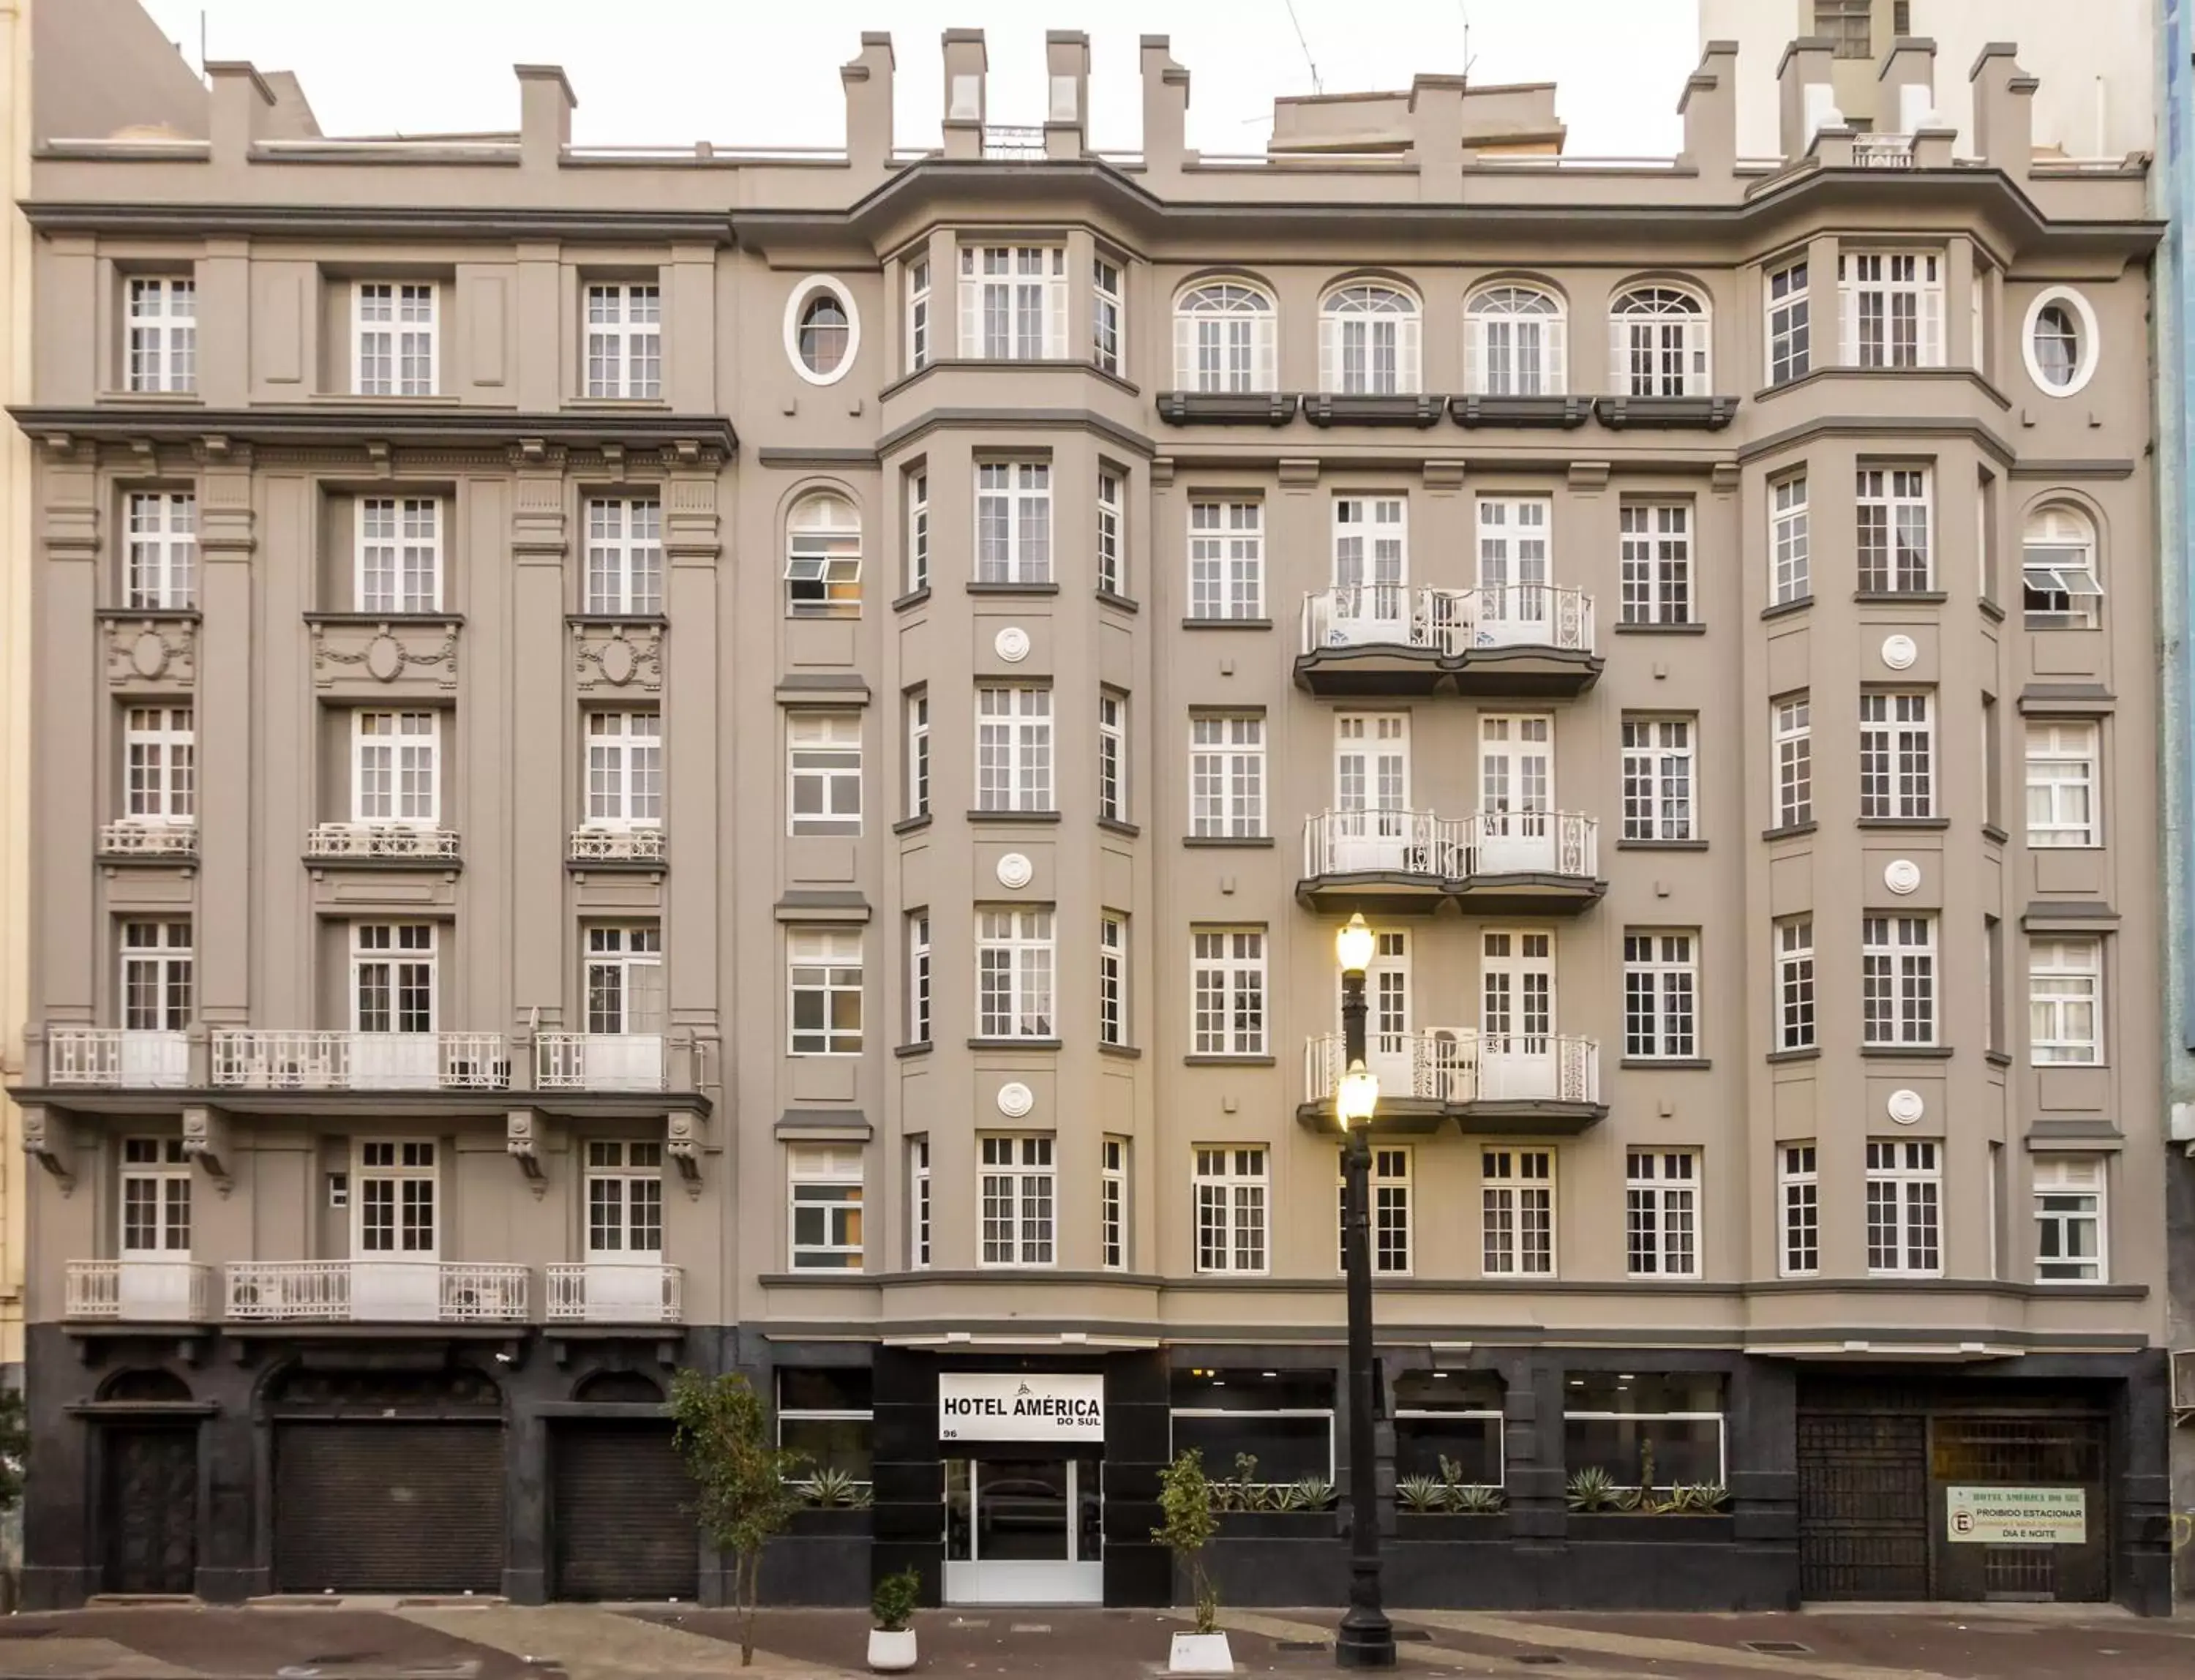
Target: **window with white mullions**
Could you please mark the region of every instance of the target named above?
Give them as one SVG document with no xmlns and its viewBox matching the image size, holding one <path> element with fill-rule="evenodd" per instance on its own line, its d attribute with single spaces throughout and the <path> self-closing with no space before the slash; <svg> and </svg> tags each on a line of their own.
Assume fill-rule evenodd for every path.
<svg viewBox="0 0 2195 1680">
<path fill-rule="evenodd" d="M 980 911 L 977 919 L 977 1035 L 986 1038 L 1051 1038 L 1057 1036 L 1054 1007 L 1055 949 L 1053 914 L 1049 910 L 991 910 Z"/>
<path fill-rule="evenodd" d="M 191 277 L 134 277 L 127 282 L 128 344 L 127 390 L 134 393 L 187 393 L 195 390 L 196 346 L 195 281 Z"/>
<path fill-rule="evenodd" d="M 1784 1145 L 1778 1151 L 1778 1186 L 1781 1238 L 1778 1275 L 1790 1277 L 1817 1275 L 1820 1267 L 1819 1227 L 1819 1181 L 1817 1145 L 1811 1143 Z"/>
<path fill-rule="evenodd" d="M 1924 692 L 1875 692 L 1860 696 L 1861 811 L 1863 818 L 1923 819 L 1933 817 L 1933 732 L 1929 695 Z"/>
<path fill-rule="evenodd" d="M 597 710 L 586 713 L 586 825 L 591 828 L 631 828 L 659 827 L 662 819 L 663 770 L 660 713 L 654 712 Z"/>
<path fill-rule="evenodd" d="M 1276 390 L 1276 316 L 1271 299 L 1263 290 L 1241 280 L 1209 281 L 1182 294 L 1176 305 L 1175 378 L 1180 390 L 1202 393 L 1249 393 Z"/>
<path fill-rule="evenodd" d="M 1042 462 L 979 462 L 977 467 L 977 581 L 989 583 L 1039 585 L 1051 582 L 1051 496 L 1050 467 Z"/>
<path fill-rule="evenodd" d="M 910 473 L 907 481 L 907 589 L 911 594 L 929 587 L 930 580 L 930 514 L 926 472 Z"/>
<path fill-rule="evenodd" d="M 2095 1158 L 2041 1156 L 2035 1158 L 2032 1203 L 2037 1236 L 2037 1283 L 2108 1282 L 2106 1209 L 2106 1170 L 2105 1161 Z"/>
<path fill-rule="evenodd" d="M 426 396 L 436 394 L 438 372 L 436 287 L 433 282 L 359 282 L 354 288 L 353 390 L 361 395 Z"/>
<path fill-rule="evenodd" d="M 1808 915 L 1782 920 L 1775 927 L 1777 1035 L 1776 1047 L 1780 1052 L 1813 1048 L 1817 1042 L 1817 984 L 1812 921 Z"/>
<path fill-rule="evenodd" d="M 793 1270 L 861 1270 L 863 1255 L 863 1167 L 861 1149 L 849 1146 L 793 1146 L 787 1152 L 791 1266 Z"/>
<path fill-rule="evenodd" d="M 1771 271 L 1766 275 L 1769 384 L 1775 387 L 1806 375 L 1811 367 L 1811 310 L 1807 264 L 1803 260 Z"/>
<path fill-rule="evenodd" d="M 1864 592 L 1895 593 L 1926 592 L 1933 589 L 1932 489 L 1927 469 L 1859 468 L 1856 475 L 1858 589 Z"/>
<path fill-rule="evenodd" d="M 1566 391 L 1565 320 L 1562 303 L 1549 292 L 1529 286 L 1502 285 L 1486 288 L 1472 295 L 1466 309 L 1466 391 L 1473 395 L 1560 396 Z"/>
<path fill-rule="evenodd" d="M 1810 527 L 1806 475 L 1800 474 L 1777 481 L 1772 488 L 1771 534 L 1772 563 L 1772 603 L 1782 605 L 1811 597 Z"/>
<path fill-rule="evenodd" d="M 1547 1151 L 1502 1149 L 1482 1151 L 1482 1207 L 1483 1272 L 1489 1277 L 1527 1276 L 1553 1277 L 1556 1270 L 1553 1152 Z"/>
<path fill-rule="evenodd" d="M 587 1211 L 587 1251 L 590 1256 L 660 1257 L 663 1249 L 662 1144 L 659 1142 L 593 1140 L 588 1142 L 585 1181 Z"/>
<path fill-rule="evenodd" d="M 1101 1142 L 1101 1264 L 1105 1269 L 1123 1270 L 1128 1263 L 1128 1177 L 1127 1169 L 1129 1139 L 1108 1135 Z"/>
<path fill-rule="evenodd" d="M 2027 626 L 2035 629 L 2090 629 L 2100 625 L 2103 594 L 2099 579 L 2094 527 L 2084 514 L 2061 505 L 2039 509 L 2027 519 L 2023 544 L 2023 609 Z"/>
<path fill-rule="evenodd" d="M 2027 842 L 2031 848 L 2093 847 L 2100 843 L 2096 796 L 2099 766 L 2099 728 L 2093 723 L 2033 721 L 2027 724 L 2025 741 L 2025 788 Z"/>
<path fill-rule="evenodd" d="M 133 921 L 122 924 L 120 970 L 122 1026 L 131 1031 L 181 1031 L 187 1027 L 191 1019 L 194 969 L 191 921 L 181 919 L 164 921 Z"/>
<path fill-rule="evenodd" d="M 1870 1140 L 1866 1146 L 1867 1264 L 1869 1275 L 1938 1276 L 1942 1271 L 1940 1221 L 1941 1171 L 1939 1144 L 1933 1140 Z"/>
<path fill-rule="evenodd" d="M 794 712 L 787 716 L 788 834 L 796 836 L 858 836 L 862 827 L 861 719 L 859 713 Z"/>
<path fill-rule="evenodd" d="M 863 1047 L 863 955 L 861 934 L 857 929 L 793 929 L 787 938 L 790 1055 L 859 1055 Z"/>
<path fill-rule="evenodd" d="M 1265 721 L 1262 717 L 1230 714 L 1195 716 L 1190 719 L 1191 837 L 1254 837 L 1265 834 Z"/>
<path fill-rule="evenodd" d="M 1647 286 L 1628 292 L 1615 301 L 1610 317 L 1612 391 L 1637 397 L 1698 396 L 1709 394 L 1708 315 L 1699 297 L 1674 286 Z"/>
<path fill-rule="evenodd" d="M 2102 944 L 2097 938 L 2035 939 L 2030 945 L 2029 977 L 2031 1059 L 2034 1064 L 2100 1064 L 2104 1059 L 2101 1036 Z"/>
<path fill-rule="evenodd" d="M 1266 939 L 1262 930 L 1199 928 L 1192 932 L 1192 1054 L 1210 1056 L 1262 1055 L 1266 1053 Z"/>
<path fill-rule="evenodd" d="M 1872 1045 L 1932 1045 L 1937 1041 L 1936 921 L 1934 916 L 1869 916 L 1863 919 L 1863 1043 Z"/>
<path fill-rule="evenodd" d="M 661 308 L 660 286 L 654 284 L 596 283 L 586 286 L 586 395 L 596 399 L 659 399 L 661 395 Z"/>
<path fill-rule="evenodd" d="M 1623 719 L 1620 726 L 1623 807 L 1623 839 L 1636 840 L 1690 840 L 1694 832 L 1694 748 L 1692 719 L 1633 717 Z"/>
<path fill-rule="evenodd" d="M 979 1176 L 980 1264 L 988 1267 L 1046 1267 L 1054 1263 L 1056 1187 L 1054 1140 L 1050 1135 L 986 1135 L 980 1138 L 981 1169 Z"/>
<path fill-rule="evenodd" d="M 977 807 L 981 811 L 1053 810 L 1051 691 L 1046 688 L 983 684 L 977 690 Z"/>
<path fill-rule="evenodd" d="M 1630 1276 L 1697 1277 L 1700 1274 L 1698 1185 L 1699 1158 L 1694 1151 L 1628 1151 L 1626 1204 L 1628 1272 Z"/>
<path fill-rule="evenodd" d="M 911 819 L 930 815 L 930 704 L 926 687 L 908 690 L 903 700 L 907 739 L 907 786 L 906 816 Z"/>
<path fill-rule="evenodd" d="M 785 573 L 789 614 L 804 617 L 859 617 L 861 602 L 861 537 L 859 518 L 850 501 L 836 494 L 821 494 L 804 498 L 792 511 L 787 521 L 787 552 Z"/>
<path fill-rule="evenodd" d="M 1844 251 L 1838 256 L 1838 276 L 1843 323 L 1843 366 L 1865 368 L 1906 368 L 1943 366 L 1943 286 L 1940 256 L 1933 253 Z"/>
<path fill-rule="evenodd" d="M 1256 501 L 1201 501 L 1191 503 L 1189 546 L 1190 618 L 1200 621 L 1252 620 L 1263 617 L 1263 504 Z"/>
<path fill-rule="evenodd" d="M 1621 508 L 1621 570 L 1622 622 L 1628 624 L 1677 625 L 1692 623 L 1691 506 L 1686 504 L 1627 504 Z"/>
<path fill-rule="evenodd" d="M 1335 618 L 1368 625 L 1403 626 L 1410 617 L 1408 592 L 1408 502 L 1402 497 L 1344 497 L 1333 501 L 1333 575 Z"/>
<path fill-rule="evenodd" d="M 436 1146 L 430 1141 L 371 1141 L 360 1143 L 354 1217 L 356 1251 L 362 1254 L 397 1254 L 417 1259 L 433 1259 L 439 1250 Z"/>
<path fill-rule="evenodd" d="M 169 1260 L 187 1260 L 192 1244 L 192 1163 L 179 1138 L 129 1137 L 121 1140 L 119 1249 L 124 1256 L 158 1256 Z"/>
<path fill-rule="evenodd" d="M 907 267 L 907 336 L 909 371 L 919 371 L 929 364 L 933 356 L 931 268 L 927 257 L 914 258 Z"/>
<path fill-rule="evenodd" d="M 660 1035 L 665 1030 L 665 1013 L 660 928 L 655 924 L 594 927 L 588 927 L 585 975 L 587 1031 L 593 1035 Z"/>
<path fill-rule="evenodd" d="M 1109 910 L 1101 916 L 1099 944 L 1099 1016 L 1098 1042 L 1118 1047 L 1126 1043 L 1127 994 L 1127 923 L 1126 917 Z"/>
<path fill-rule="evenodd" d="M 960 355 L 965 357 L 999 360 L 1064 359 L 1067 355 L 1067 288 L 1065 250 L 1059 246 L 967 246 L 959 249 Z"/>
<path fill-rule="evenodd" d="M 1121 267 L 1115 263 L 1099 256 L 1092 263 L 1092 355 L 1095 365 L 1105 372 L 1118 374 L 1121 366 L 1124 308 Z"/>
<path fill-rule="evenodd" d="M 1127 697 L 1115 690 L 1103 689 L 1099 694 L 1098 730 L 1098 815 L 1101 820 L 1122 823 L 1128 821 L 1127 745 Z"/>
<path fill-rule="evenodd" d="M 361 1033 L 429 1033 L 435 1030 L 437 973 L 436 932 L 433 923 L 354 923 L 352 964 L 352 1029 Z"/>
<path fill-rule="evenodd" d="M 1688 1059 L 1697 1056 L 1697 935 L 1690 932 L 1627 931 L 1624 938 L 1624 979 L 1626 1005 L 1625 1058 L 1631 1059 Z"/>
<path fill-rule="evenodd" d="M 1194 1180 L 1196 1241 L 1195 1270 L 1201 1273 L 1266 1272 L 1269 1266 L 1268 1225 L 1270 1188 L 1266 1151 L 1262 1147 L 1199 1146 L 1194 1150 Z"/>
<path fill-rule="evenodd" d="M 439 501 L 433 498 L 364 497 L 357 502 L 358 528 L 354 584 L 357 610 L 367 613 L 431 613 L 441 607 L 442 546 Z"/>
<path fill-rule="evenodd" d="M 932 958 L 930 938 L 930 920 L 926 911 L 913 913 L 907 917 L 907 950 L 908 955 L 907 1042 L 912 1045 L 925 1045 L 932 1042 Z"/>
<path fill-rule="evenodd" d="M 587 502 L 585 611 L 591 615 L 646 616 L 660 615 L 663 610 L 660 501 L 652 498 L 591 498 Z"/>
<path fill-rule="evenodd" d="M 195 767 L 194 713 L 189 706 L 130 707 L 124 714 L 124 810 L 129 821 L 149 824 L 186 823 L 194 820 Z"/>
<path fill-rule="evenodd" d="M 439 760 L 440 713 L 430 711 L 360 711 L 354 714 L 354 753 L 353 821 L 435 827 L 439 817 Z"/>
<path fill-rule="evenodd" d="M 1408 1276 L 1412 1271 L 1411 1152 L 1406 1145 L 1374 1147 L 1368 1176 L 1371 1204 L 1368 1240 L 1373 1271 L 1379 1275 Z M 1345 1273 L 1347 1267 L 1347 1192 L 1345 1150 L 1337 1169 L 1338 1251 L 1337 1269 Z"/>
<path fill-rule="evenodd" d="M 1321 391 L 1347 395 L 1414 394 L 1419 390 L 1420 312 L 1415 298 L 1391 286 L 1361 283 L 1344 286 L 1328 294 L 1322 304 L 1320 323 Z"/>
<path fill-rule="evenodd" d="M 1772 724 L 1775 803 L 1771 815 L 1773 826 L 1784 829 L 1812 823 L 1811 707 L 1809 695 L 1801 693 L 1783 697 L 1772 703 Z"/>
<path fill-rule="evenodd" d="M 1099 592 L 1119 597 L 1126 593 L 1125 541 L 1122 507 L 1122 480 L 1118 473 L 1101 471 L 1097 478 L 1096 586 Z"/>
<path fill-rule="evenodd" d="M 194 607 L 197 564 L 196 496 L 189 492 L 141 492 L 130 494 L 127 505 L 127 574 L 124 580 L 124 604 L 133 609 L 181 610 Z"/>
<path fill-rule="evenodd" d="M 908 1142 L 911 1206 L 909 1268 L 921 1271 L 931 1264 L 933 1235 L 930 1152 L 927 1135 L 911 1138 Z"/>
</svg>

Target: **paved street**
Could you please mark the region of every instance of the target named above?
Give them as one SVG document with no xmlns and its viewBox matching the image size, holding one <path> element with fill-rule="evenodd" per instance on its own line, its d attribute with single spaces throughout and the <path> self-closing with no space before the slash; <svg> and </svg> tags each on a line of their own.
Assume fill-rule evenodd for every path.
<svg viewBox="0 0 2195 1680">
<path fill-rule="evenodd" d="M 731 1613 L 667 1606 L 522 1608 L 350 1599 L 316 1605 L 212 1609 L 176 1605 L 18 1616 L 0 1623 L 0 1680 L 687 1680 L 737 1673 L 736 1621 Z M 2195 1663 L 2195 1621 L 2155 1621 L 2075 1608 L 1972 1608 L 1956 1612 L 1847 1609 L 1792 1615 L 1590 1615 L 1411 1612 L 1400 1618 L 1403 1673 L 1412 1677 L 1563 1676 L 1573 1680 L 1749 1680 L 1770 1675 L 1841 1680 L 2181 1680 Z M 925 1612 L 918 1620 L 925 1674 L 964 1676 L 1041 1676 L 1063 1680 L 1141 1680 L 1159 1670 L 1176 1617 L 1158 1611 L 1004 1610 Z M 862 1673 L 867 1619 L 857 1611 L 764 1612 L 752 1680 L 828 1680 Z M 1330 1674 L 1327 1636 L 1338 1612 L 1282 1610 L 1226 1616 L 1240 1673 Z"/>
</svg>

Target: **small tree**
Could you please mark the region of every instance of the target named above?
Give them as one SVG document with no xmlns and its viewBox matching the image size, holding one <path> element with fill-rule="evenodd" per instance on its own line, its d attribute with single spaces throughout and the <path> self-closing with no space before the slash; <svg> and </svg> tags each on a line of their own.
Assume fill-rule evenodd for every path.
<svg viewBox="0 0 2195 1680">
<path fill-rule="evenodd" d="M 804 1458 L 774 1446 L 763 1404 L 743 1374 L 728 1373 L 711 1379 L 693 1370 L 680 1370 L 675 1376 L 667 1409 L 675 1423 L 675 1442 L 699 1491 L 694 1514 L 713 1545 L 734 1556 L 734 1606 L 740 1614 L 741 1666 L 752 1666 L 760 1562 L 768 1540 L 785 1529 L 804 1501 L 793 1481 Z"/>
<path fill-rule="evenodd" d="M 1197 1449 L 1180 1452 L 1161 1474 L 1160 1503 L 1164 1522 L 1152 1532 L 1153 1539 L 1167 1546 L 1189 1574 L 1195 1606 L 1195 1632 L 1203 1635 L 1216 1631 L 1218 1594 L 1205 1570 L 1201 1554 L 1218 1529 L 1212 1491 Z"/>
<path fill-rule="evenodd" d="M 26 1419 L 24 1394 L 20 1388 L 0 1388 L 0 1514 L 12 1510 L 20 1503 L 29 1441 Z"/>
</svg>

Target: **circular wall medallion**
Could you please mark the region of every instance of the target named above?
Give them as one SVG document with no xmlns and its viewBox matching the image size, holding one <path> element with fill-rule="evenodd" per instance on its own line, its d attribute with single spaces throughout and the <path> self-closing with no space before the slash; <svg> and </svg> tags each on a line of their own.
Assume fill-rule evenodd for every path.
<svg viewBox="0 0 2195 1680">
<path fill-rule="evenodd" d="M 631 679 L 635 672 L 635 655 L 631 644 L 621 638 L 615 638 L 604 644 L 598 655 L 598 664 L 604 679 L 613 685 L 622 686 Z"/>
<path fill-rule="evenodd" d="M 1892 861 L 1885 866 L 1883 873 L 1884 884 L 1890 892 L 1899 896 L 1907 896 L 1917 890 L 1921 880 L 1921 872 L 1919 865 L 1910 859 L 1901 858 Z"/>
<path fill-rule="evenodd" d="M 147 629 L 136 638 L 130 649 L 131 669 L 141 678 L 150 679 L 159 676 L 164 669 L 168 656 L 167 649 L 161 637 L 154 631 Z"/>
<path fill-rule="evenodd" d="M 1925 1115 L 1925 1103 L 1920 1093 L 1909 1088 L 1901 1088 L 1892 1092 L 1886 1100 L 1886 1111 L 1893 1122 L 1901 1125 L 1913 1125 Z"/>
<path fill-rule="evenodd" d="M 1010 1118 L 1020 1118 L 1028 1114 L 1034 1106 L 1034 1094 L 1030 1088 L 1024 1083 L 1017 1081 L 1005 1082 L 999 1089 L 996 1099 L 997 1106 L 1001 1113 Z"/>
<path fill-rule="evenodd" d="M 1917 646 L 1911 638 L 1902 633 L 1895 633 L 1885 638 L 1881 645 L 1880 656 L 1883 664 L 1892 670 L 1905 670 L 1914 664 L 1917 656 Z"/>
<path fill-rule="evenodd" d="M 365 652 L 365 667 L 369 674 L 377 680 L 386 683 L 394 680 L 401 672 L 405 664 L 403 647 L 391 636 L 385 633 L 376 636 L 368 644 Z"/>
<path fill-rule="evenodd" d="M 1033 877 L 1033 863 L 1026 855 L 1017 852 L 1009 852 L 1000 857 L 995 867 L 996 877 L 1001 885 L 1012 890 L 1026 886 Z"/>
<path fill-rule="evenodd" d="M 1019 663 L 1027 657 L 1031 649 L 1031 642 L 1028 632 L 1021 627 L 1010 626 L 1000 630 L 994 638 L 994 647 L 997 655 L 1008 663 Z"/>
</svg>

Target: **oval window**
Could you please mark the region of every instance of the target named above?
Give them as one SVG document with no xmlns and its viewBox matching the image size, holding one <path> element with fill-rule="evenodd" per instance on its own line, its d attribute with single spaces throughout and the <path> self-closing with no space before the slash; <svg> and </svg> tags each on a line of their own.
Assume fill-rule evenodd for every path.
<svg viewBox="0 0 2195 1680">
<path fill-rule="evenodd" d="M 2044 306 L 2037 312 L 2032 334 L 2032 349 L 2041 383 L 2057 390 L 2069 386 L 2075 378 L 2081 360 L 2077 323 L 2071 309 L 2062 303 L 2051 303 Z"/>
<path fill-rule="evenodd" d="M 850 326 L 846 314 L 835 296 L 824 292 L 811 298 L 802 313 L 798 331 L 798 352 L 804 366 L 812 373 L 825 377 L 837 372 L 846 357 Z"/>
<path fill-rule="evenodd" d="M 2100 335 L 2096 315 L 2086 297 L 2072 287 L 2054 286 L 2037 294 L 2027 308 L 2020 349 L 2028 375 L 2041 392 L 2054 398 L 2070 397 L 2083 390 L 2094 375 L 2099 361 Z"/>
</svg>

